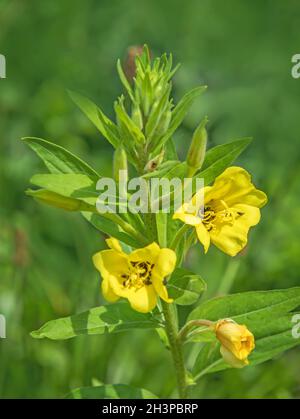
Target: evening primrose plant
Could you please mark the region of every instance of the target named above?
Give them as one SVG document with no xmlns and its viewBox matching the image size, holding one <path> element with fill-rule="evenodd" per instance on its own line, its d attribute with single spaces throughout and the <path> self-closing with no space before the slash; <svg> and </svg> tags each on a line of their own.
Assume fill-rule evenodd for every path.
<svg viewBox="0 0 300 419">
<path fill-rule="evenodd" d="M 205 92 L 206 86 L 195 87 L 175 105 L 172 96 L 172 79 L 178 67 L 173 68 L 171 54 L 152 60 L 147 46 L 135 59 L 135 76 L 131 78 L 118 60 L 117 69 L 125 92 L 114 103 L 115 121 L 110 120 L 100 108 L 88 99 L 74 92 L 69 92 L 72 99 L 115 150 L 112 165 L 112 178 L 105 178 L 87 163 L 62 147 L 39 138 L 23 138 L 44 162 L 50 173 L 33 175 L 31 182 L 35 187 L 26 193 L 39 202 L 67 211 L 77 211 L 91 224 L 105 235 L 107 248 L 96 253 L 91 259 L 101 278 L 101 292 L 107 303 L 79 314 L 50 321 L 31 334 L 33 338 L 67 339 L 86 334 L 106 334 L 108 340 L 111 333 L 126 332 L 132 329 L 153 329 L 172 358 L 177 382 L 177 392 L 171 394 L 187 399 L 191 387 L 204 375 L 230 368 L 241 368 L 265 362 L 299 343 L 292 335 L 292 318 L 300 302 L 300 288 L 240 293 L 205 300 L 206 284 L 198 272 L 192 272 L 183 266 L 190 248 L 194 245 L 200 260 L 205 257 L 212 243 L 229 257 L 234 257 L 246 247 L 250 228 L 258 224 L 261 216 L 261 209 L 267 202 L 266 194 L 255 187 L 249 173 L 243 168 L 234 166 L 233 162 L 250 143 L 250 138 L 242 138 L 209 149 L 208 119 L 204 118 L 195 129 L 185 161 L 179 160 L 173 140 L 173 135 L 181 124 L 194 101 Z M 72 390 L 70 397 L 148 398 L 160 396 L 143 389 L 138 389 L 122 383 L 108 383 L 94 387 Z M 188 365 L 186 359 L 191 347 L 198 353 L 193 365 Z"/>
</svg>

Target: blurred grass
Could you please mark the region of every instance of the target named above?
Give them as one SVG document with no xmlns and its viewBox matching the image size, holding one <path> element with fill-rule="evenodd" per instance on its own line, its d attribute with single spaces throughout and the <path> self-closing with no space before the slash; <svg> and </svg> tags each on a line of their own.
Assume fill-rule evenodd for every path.
<svg viewBox="0 0 300 419">
<path fill-rule="evenodd" d="M 193 108 L 175 139 L 183 158 L 193 129 L 203 115 L 208 114 L 210 146 L 244 136 L 254 136 L 254 143 L 238 161 L 251 172 L 257 185 L 268 193 L 270 200 L 263 212 L 262 222 L 251 234 L 250 244 L 244 255 L 232 260 L 213 248 L 205 258 L 198 246 L 191 253 L 187 263 L 206 279 L 209 286 L 207 297 L 219 294 L 245 290 L 281 288 L 299 285 L 300 258 L 300 211 L 298 194 L 300 129 L 299 108 L 300 81 L 291 78 L 291 55 L 299 52 L 299 26 L 300 8 L 298 0 L 253 2 L 207 0 L 173 1 L 103 0 L 65 0 L 48 2 L 13 0 L 0 0 L 0 52 L 7 57 L 7 79 L 0 82 L 0 310 L 7 317 L 7 339 L 0 341 L 0 397 L 55 397 L 64 395 L 70 388 L 91 384 L 93 379 L 108 383 L 129 383 L 149 389 L 154 393 L 170 396 L 174 382 L 170 360 L 154 332 L 141 332 L 105 337 L 83 337 L 67 342 L 34 341 L 28 333 L 50 319 L 83 310 L 102 302 L 99 290 L 99 278 L 92 266 L 91 255 L 103 246 L 103 238 L 79 217 L 38 205 L 23 194 L 36 170 L 45 171 L 41 163 L 18 139 L 24 136 L 40 136 L 67 147 L 87 160 L 105 174 L 110 175 L 112 149 L 72 104 L 66 93 L 66 88 L 78 91 L 95 100 L 108 114 L 112 115 L 112 102 L 122 90 L 115 68 L 116 59 L 125 57 L 128 45 L 148 43 L 154 54 L 171 51 L 182 66 L 175 78 L 174 87 L 175 98 L 198 84 L 207 83 L 210 89 Z M 204 379 L 194 390 L 194 397 L 270 397 L 287 398 L 300 396 L 299 349 L 295 349 L 273 361 L 257 367 L 224 372 Z"/>
</svg>

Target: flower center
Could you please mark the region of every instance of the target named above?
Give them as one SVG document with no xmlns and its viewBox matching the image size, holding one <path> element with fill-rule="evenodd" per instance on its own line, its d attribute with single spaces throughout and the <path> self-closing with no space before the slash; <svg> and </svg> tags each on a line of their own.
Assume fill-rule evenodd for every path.
<svg viewBox="0 0 300 419">
<path fill-rule="evenodd" d="M 218 225 L 226 224 L 233 225 L 235 220 L 239 217 L 243 215 L 243 212 L 230 209 L 227 205 L 222 199 L 218 201 L 212 201 L 207 205 L 205 205 L 204 210 L 200 215 L 202 222 L 208 231 L 215 230 Z"/>
<path fill-rule="evenodd" d="M 121 276 L 123 280 L 123 286 L 128 289 L 132 288 L 139 289 L 146 285 L 151 285 L 152 283 L 151 278 L 152 274 L 152 270 L 155 264 L 152 264 L 148 261 L 130 261 L 129 272 Z"/>
</svg>

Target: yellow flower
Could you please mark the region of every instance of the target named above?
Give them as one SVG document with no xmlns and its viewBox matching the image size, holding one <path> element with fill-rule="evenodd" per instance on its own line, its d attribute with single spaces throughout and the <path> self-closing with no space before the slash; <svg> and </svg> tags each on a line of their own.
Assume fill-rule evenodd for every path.
<svg viewBox="0 0 300 419">
<path fill-rule="evenodd" d="M 249 331 L 245 325 L 240 325 L 236 323 L 230 319 L 223 319 L 215 323 L 213 327 L 217 338 L 221 344 L 220 352 L 224 360 L 230 365 L 235 368 L 241 368 L 249 364 L 248 357 L 255 347 L 254 337 L 252 333 Z"/>
<path fill-rule="evenodd" d="M 165 284 L 165 278 L 173 272 L 176 264 L 176 255 L 173 250 L 166 248 L 161 249 L 155 242 L 143 248 L 136 250 L 129 254 L 123 252 L 119 242 L 115 238 L 111 238 L 106 241 L 110 249 L 98 252 L 93 257 L 93 261 L 96 268 L 101 274 L 103 279 L 102 284 L 102 293 L 106 300 L 113 302 L 122 297 L 127 299 L 134 310 L 145 313 L 153 310 L 157 303 L 157 296 L 161 297 L 165 302 L 171 303 L 173 300 L 168 297 L 168 293 Z"/>
<path fill-rule="evenodd" d="M 267 197 L 265 193 L 255 188 L 251 181 L 251 177 L 247 171 L 239 167 L 228 167 L 221 175 L 217 177 L 213 185 L 206 187 L 195 194 L 191 202 L 185 204 L 176 211 L 173 217 L 195 227 L 198 239 L 202 244 L 206 254 L 211 242 L 228 255 L 234 256 L 246 246 L 247 242 L 247 237 L 250 227 L 256 225 L 260 220 L 260 208 L 265 205 L 267 201 Z M 204 205 L 202 205 L 202 211 L 196 204 L 197 200 L 204 192 Z"/>
</svg>

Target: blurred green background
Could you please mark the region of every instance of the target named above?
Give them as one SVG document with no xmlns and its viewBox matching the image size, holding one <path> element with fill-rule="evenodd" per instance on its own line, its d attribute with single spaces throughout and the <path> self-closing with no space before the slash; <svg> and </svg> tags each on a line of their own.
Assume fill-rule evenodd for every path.
<svg viewBox="0 0 300 419">
<path fill-rule="evenodd" d="M 205 258 L 200 247 L 193 248 L 187 264 L 203 275 L 209 285 L 206 297 L 245 290 L 283 288 L 299 285 L 300 257 L 300 210 L 297 184 L 300 174 L 299 160 L 300 156 L 300 81 L 291 77 L 291 56 L 300 52 L 300 1 L 182 0 L 56 0 L 45 2 L 34 0 L 0 0 L 0 52 L 7 57 L 7 78 L 0 81 L 0 309 L 7 319 L 7 339 L 0 339 L 0 397 L 17 398 L 61 397 L 72 388 L 98 382 L 113 383 L 126 383 L 145 388 L 166 397 L 171 396 L 174 383 L 171 361 L 155 333 L 146 331 L 116 335 L 83 337 L 65 342 L 32 339 L 28 334 L 48 320 L 84 310 L 101 303 L 98 275 L 91 263 L 92 254 L 105 246 L 101 235 L 77 215 L 69 214 L 40 205 L 24 195 L 31 176 L 38 171 L 46 172 L 42 162 L 18 140 L 24 136 L 37 136 L 59 143 L 84 158 L 105 174 L 110 175 L 112 148 L 72 103 L 66 93 L 67 88 L 83 93 L 100 105 L 107 114 L 112 115 L 112 102 L 122 90 L 115 67 L 117 57 L 125 59 L 128 46 L 148 43 L 154 55 L 170 51 L 182 65 L 174 80 L 174 95 L 176 100 L 187 90 L 200 84 L 208 84 L 209 90 L 193 107 L 175 138 L 183 158 L 193 130 L 203 115 L 209 115 L 209 146 L 246 136 L 253 136 L 255 141 L 238 161 L 253 174 L 256 185 L 267 192 L 270 198 L 268 206 L 263 211 L 262 221 L 251 234 L 249 247 L 243 255 L 232 259 L 212 247 Z M 224 372 L 205 377 L 193 392 L 195 397 L 270 397 L 283 398 L 300 397 L 300 352 L 298 348 L 260 366 Z"/>
</svg>

